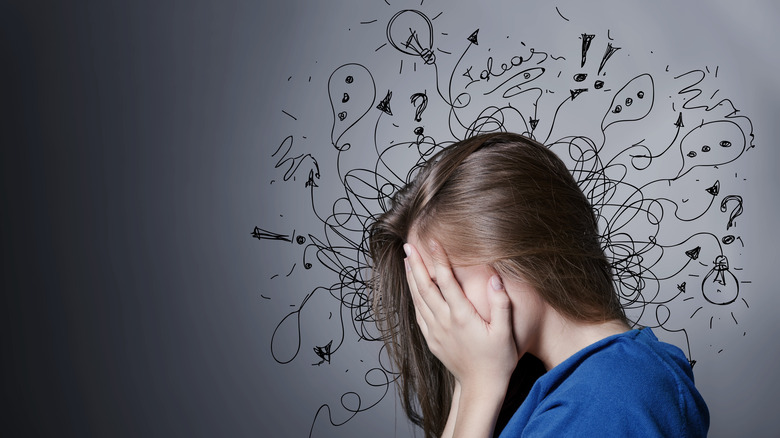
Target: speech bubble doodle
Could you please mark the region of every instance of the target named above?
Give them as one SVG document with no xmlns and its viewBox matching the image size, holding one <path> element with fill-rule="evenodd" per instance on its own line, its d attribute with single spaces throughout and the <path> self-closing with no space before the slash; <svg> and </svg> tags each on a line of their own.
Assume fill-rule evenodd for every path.
<svg viewBox="0 0 780 438">
<path fill-rule="evenodd" d="M 653 107 L 654 97 L 654 83 L 651 75 L 646 73 L 632 79 L 615 94 L 609 108 L 602 121 L 602 131 L 614 123 L 639 120 L 647 116 Z"/>
<path fill-rule="evenodd" d="M 724 164 L 734 161 L 744 152 L 746 145 L 746 139 L 745 134 L 739 125 L 729 120 L 720 120 L 701 124 L 692 130 L 681 140 L 680 149 L 683 161 L 683 165 L 677 177 L 678 178 L 684 175 L 693 168 L 700 166 L 715 166 Z"/>
<path fill-rule="evenodd" d="M 345 150 L 349 148 L 349 143 L 341 143 L 342 136 L 360 120 L 373 106 L 376 96 L 376 92 L 374 80 L 370 72 L 364 66 L 354 63 L 349 63 L 338 67 L 330 76 L 328 82 L 328 92 L 333 115 L 333 123 L 331 133 L 331 143 L 339 150 Z"/>
</svg>

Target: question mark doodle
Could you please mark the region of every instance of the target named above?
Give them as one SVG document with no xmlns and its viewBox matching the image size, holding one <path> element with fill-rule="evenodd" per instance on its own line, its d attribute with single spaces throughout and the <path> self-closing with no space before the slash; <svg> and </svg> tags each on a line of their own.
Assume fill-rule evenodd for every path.
<svg viewBox="0 0 780 438">
<path fill-rule="evenodd" d="M 737 205 L 732 211 L 729 216 L 729 220 L 727 224 L 727 231 L 734 223 L 734 219 L 738 216 L 742 214 L 743 210 L 743 204 L 742 197 L 738 195 L 729 195 L 724 198 L 721 203 L 720 208 L 722 212 L 727 212 L 727 203 L 731 201 L 736 201 Z"/>
<path fill-rule="evenodd" d="M 425 91 L 422 93 L 417 93 L 413 94 L 410 98 L 411 103 L 416 107 L 415 116 L 414 120 L 417 122 L 421 122 L 421 117 L 424 110 L 426 109 L 428 101 L 428 97 Z"/>
<path fill-rule="evenodd" d="M 567 32 L 575 50 L 541 47 L 535 41 L 520 42 L 505 50 L 492 43 L 496 29 L 485 35 L 479 48 L 478 29 L 455 39 L 458 29 L 445 29 L 447 21 L 412 9 L 395 9 L 382 18 L 359 22 L 368 29 L 377 21 L 385 56 L 371 56 L 364 65 L 356 62 L 335 64 L 326 85 L 332 113 L 331 133 L 317 123 L 307 124 L 304 139 L 319 145 L 330 143 L 337 149 L 317 152 L 332 157 L 336 175 L 321 189 L 318 163 L 309 153 L 292 156 L 293 134 L 288 135 L 271 157 L 284 174 L 285 181 L 291 178 L 304 160 L 309 164 L 306 197 L 302 202 L 319 232 L 310 234 L 278 233 L 255 226 L 250 237 L 269 245 L 281 240 L 301 254 L 284 277 L 305 275 L 316 283 L 291 303 L 281 302 L 279 321 L 271 336 L 270 352 L 277 364 L 291 363 L 303 352 L 321 374 L 353 362 L 354 357 L 338 357 L 340 347 L 356 340 L 383 343 L 376 319 L 388 307 L 373 308 L 370 244 L 368 239 L 373 222 L 393 205 L 393 197 L 418 174 L 434 153 L 457 141 L 480 133 L 513 131 L 538 140 L 563 160 L 580 189 L 591 203 L 620 304 L 633 323 L 680 333 L 693 366 L 691 343 L 680 315 L 692 305 L 690 317 L 706 315 L 711 330 L 718 319 L 739 324 L 739 309 L 748 309 L 750 281 L 741 279 L 742 238 L 732 228 L 744 208 L 739 184 L 727 189 L 721 165 L 733 162 L 754 146 L 752 122 L 716 90 L 700 86 L 709 69 L 674 76 L 669 67 L 657 74 L 623 68 L 644 66 L 627 62 L 630 50 L 610 35 Z M 360 359 L 360 375 L 350 366 L 349 375 L 362 377 L 369 387 L 343 393 L 341 406 L 322 404 L 311 425 L 338 426 L 336 408 L 351 417 L 377 404 L 361 402 L 359 394 L 370 392 L 380 399 L 391 392 L 396 377 L 385 345 L 373 365 Z M 305 102 L 313 112 L 327 112 L 327 102 L 315 99 Z M 399 84 L 390 74 L 413 75 L 404 71 L 404 62 L 416 76 Z M 387 60 L 400 61 L 400 69 L 386 69 Z M 723 213 L 729 217 L 725 230 L 720 228 Z M 606 74 L 613 69 L 621 76 L 619 80 Z M 286 278 L 271 277 L 276 287 Z M 351 142 L 359 147 L 344 154 Z M 360 51 L 348 55 L 361 60 Z"/>
</svg>

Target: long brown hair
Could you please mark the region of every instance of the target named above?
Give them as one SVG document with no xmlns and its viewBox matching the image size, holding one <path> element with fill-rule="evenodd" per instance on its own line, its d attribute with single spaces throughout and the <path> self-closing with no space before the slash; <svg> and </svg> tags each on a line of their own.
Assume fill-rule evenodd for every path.
<svg viewBox="0 0 780 438">
<path fill-rule="evenodd" d="M 435 236 L 455 265 L 489 264 L 503 277 L 530 284 L 546 302 L 564 316 L 579 321 L 597 322 L 626 319 L 614 288 L 610 266 L 601 247 L 597 223 L 591 205 L 562 161 L 544 145 L 518 134 L 497 133 L 476 136 L 451 145 L 431 158 L 412 181 L 395 194 L 391 207 L 374 222 L 370 229 L 369 246 L 373 267 L 370 284 L 376 321 L 399 373 L 398 386 L 403 406 L 410 420 L 423 428 L 426 437 L 438 436 L 444 428 L 451 403 L 454 381 L 449 372 L 430 352 L 416 324 L 414 307 L 405 277 L 403 245 L 412 229 L 422 239 Z M 515 374 L 539 372 L 538 362 L 523 369 L 524 357 Z"/>
</svg>

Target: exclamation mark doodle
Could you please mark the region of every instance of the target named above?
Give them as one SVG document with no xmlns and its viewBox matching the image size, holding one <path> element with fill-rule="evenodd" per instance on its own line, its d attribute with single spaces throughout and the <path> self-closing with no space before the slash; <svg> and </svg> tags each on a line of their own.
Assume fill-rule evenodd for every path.
<svg viewBox="0 0 780 438">
<path fill-rule="evenodd" d="M 591 34 L 587 34 L 583 33 L 581 38 L 582 40 L 582 49 L 581 64 L 581 68 L 585 66 L 587 53 L 590 47 L 592 41 L 595 35 Z"/>
<path fill-rule="evenodd" d="M 599 67 L 598 72 L 599 76 L 601 74 L 602 70 L 606 63 L 609 59 L 616 51 L 620 49 L 619 47 L 613 47 L 611 43 L 607 43 L 607 48 L 604 54 Z"/>
</svg>

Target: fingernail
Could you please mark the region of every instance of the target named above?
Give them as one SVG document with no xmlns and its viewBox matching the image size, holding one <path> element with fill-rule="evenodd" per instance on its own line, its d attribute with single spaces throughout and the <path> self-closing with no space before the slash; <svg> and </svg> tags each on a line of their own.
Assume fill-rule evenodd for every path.
<svg viewBox="0 0 780 438">
<path fill-rule="evenodd" d="M 407 258 L 404 258 L 404 262 L 406 270 L 406 271 L 410 271 L 411 269 Z"/>
<path fill-rule="evenodd" d="M 497 275 L 493 275 L 490 280 L 491 285 L 494 290 L 499 291 L 503 289 L 503 285 L 501 280 L 499 276 Z"/>
<path fill-rule="evenodd" d="M 404 253 L 408 256 L 406 257 L 411 256 L 411 250 L 409 244 L 404 244 L 403 247 Z"/>
<path fill-rule="evenodd" d="M 437 252 L 438 248 L 438 244 L 435 240 L 431 239 L 429 242 L 429 248 L 431 251 L 432 252 Z"/>
</svg>

